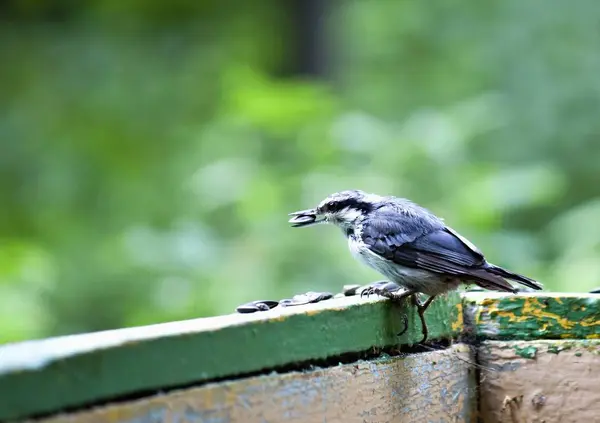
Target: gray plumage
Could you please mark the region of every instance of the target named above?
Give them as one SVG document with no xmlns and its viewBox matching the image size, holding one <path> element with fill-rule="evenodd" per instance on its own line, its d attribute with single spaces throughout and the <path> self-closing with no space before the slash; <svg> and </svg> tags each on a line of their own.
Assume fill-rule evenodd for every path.
<svg viewBox="0 0 600 423">
<path fill-rule="evenodd" d="M 481 251 L 428 210 L 406 199 L 394 197 L 385 197 L 354 190 L 332 194 L 319 204 L 316 208 L 293 213 L 290 222 L 297 226 L 306 226 L 316 223 L 331 223 L 341 228 L 348 240 L 350 250 L 354 256 L 392 281 L 412 291 L 419 292 L 432 296 L 457 288 L 461 282 L 474 283 L 486 289 L 509 292 L 518 292 L 506 279 L 510 279 L 536 290 L 542 289 L 542 285 L 532 279 L 506 270 L 487 262 Z"/>
</svg>

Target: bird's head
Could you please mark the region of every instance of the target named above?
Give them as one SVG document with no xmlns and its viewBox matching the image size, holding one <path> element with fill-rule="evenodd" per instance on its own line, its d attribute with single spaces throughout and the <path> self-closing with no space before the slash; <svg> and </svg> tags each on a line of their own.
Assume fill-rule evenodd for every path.
<svg viewBox="0 0 600 423">
<path fill-rule="evenodd" d="M 373 210 L 383 198 L 374 194 L 370 194 L 357 190 L 349 190 L 335 193 L 330 195 L 321 202 L 316 208 L 290 213 L 292 217 L 289 221 L 295 227 L 301 227 L 308 226 L 319 223 L 331 223 L 337 225 L 343 229 L 347 229 L 361 220 L 369 213 Z"/>
</svg>

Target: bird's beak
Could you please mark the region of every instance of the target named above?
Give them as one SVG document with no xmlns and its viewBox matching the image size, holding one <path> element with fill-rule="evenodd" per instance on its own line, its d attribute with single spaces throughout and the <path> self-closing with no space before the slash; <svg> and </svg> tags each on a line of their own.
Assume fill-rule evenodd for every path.
<svg viewBox="0 0 600 423">
<path fill-rule="evenodd" d="M 322 222 L 324 219 L 319 215 L 315 209 L 309 209 L 307 210 L 299 211 L 288 214 L 293 217 L 289 220 L 289 223 L 293 223 L 293 227 L 301 227 L 308 226 Z"/>
</svg>

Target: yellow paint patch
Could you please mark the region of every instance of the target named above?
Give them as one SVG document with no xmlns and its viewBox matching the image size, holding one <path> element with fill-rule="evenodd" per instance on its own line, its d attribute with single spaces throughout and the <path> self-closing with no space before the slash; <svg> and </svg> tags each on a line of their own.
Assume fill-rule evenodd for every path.
<svg viewBox="0 0 600 423">
<path fill-rule="evenodd" d="M 455 333 L 462 331 L 464 326 L 463 310 L 463 306 L 460 302 L 456 305 L 457 309 L 457 316 L 456 320 L 452 322 L 451 327 L 452 331 Z"/>
<path fill-rule="evenodd" d="M 587 321 L 583 320 L 579 322 L 580 325 L 586 327 L 590 327 L 600 325 L 600 322 L 598 321 Z"/>
<path fill-rule="evenodd" d="M 559 315 L 543 311 L 544 306 L 540 303 L 538 298 L 533 297 L 526 299 L 523 309 L 522 313 L 530 316 L 520 316 L 525 318 L 520 321 L 524 321 L 532 316 L 538 318 L 545 318 L 553 320 L 565 329 L 572 329 L 578 323 L 570 320 Z"/>
<path fill-rule="evenodd" d="M 521 315 L 517 315 L 513 309 L 499 308 L 500 302 L 496 299 L 486 299 L 481 302 L 482 306 L 478 311 L 476 320 L 481 321 L 481 312 L 485 310 L 490 315 L 494 315 L 508 319 L 511 323 L 519 323 L 526 322 L 532 319 L 549 319 L 555 322 L 566 330 L 572 329 L 578 324 L 583 324 L 583 322 L 575 322 L 557 314 L 544 311 L 545 306 L 539 302 L 539 299 L 535 297 L 515 297 L 510 299 L 510 302 L 523 301 L 523 306 L 520 311 Z M 596 324 L 592 322 L 590 325 Z"/>
</svg>

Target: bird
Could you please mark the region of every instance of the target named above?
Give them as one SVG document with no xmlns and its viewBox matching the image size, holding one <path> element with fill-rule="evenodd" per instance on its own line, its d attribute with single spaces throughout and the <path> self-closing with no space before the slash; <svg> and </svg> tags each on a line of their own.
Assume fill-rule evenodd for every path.
<svg viewBox="0 0 600 423">
<path fill-rule="evenodd" d="M 346 190 L 330 194 L 314 208 L 290 213 L 289 223 L 294 227 L 305 227 L 323 223 L 332 224 L 340 228 L 347 239 L 350 251 L 354 257 L 388 279 L 367 285 L 361 294 L 377 294 L 396 301 L 410 297 L 417 310 L 421 320 L 423 336 L 422 343 L 427 340 L 428 333 L 424 313 L 435 298 L 440 295 L 456 289 L 462 284 L 474 284 L 482 288 L 495 291 L 517 293 L 518 289 L 506 280 L 512 280 L 533 290 L 543 290 L 543 285 L 535 280 L 495 265 L 487 261 L 483 253 L 470 241 L 446 224 L 444 220 L 425 208 L 408 199 L 391 196 L 382 196 L 358 190 Z M 423 304 L 419 298 L 420 293 L 429 297 Z"/>
</svg>

